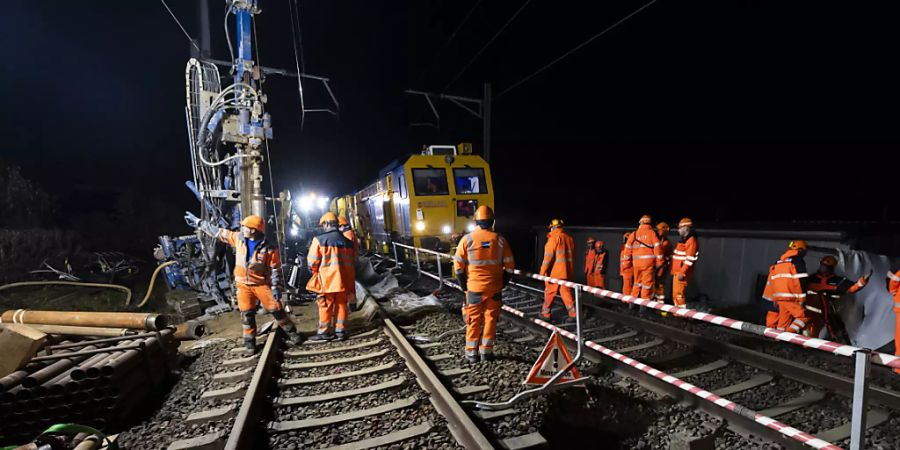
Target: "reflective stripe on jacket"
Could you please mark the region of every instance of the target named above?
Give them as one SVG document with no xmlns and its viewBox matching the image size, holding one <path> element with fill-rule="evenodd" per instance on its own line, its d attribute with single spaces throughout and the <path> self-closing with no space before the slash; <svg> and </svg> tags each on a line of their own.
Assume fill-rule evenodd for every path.
<svg viewBox="0 0 900 450">
<path fill-rule="evenodd" d="M 893 300 L 894 304 L 893 311 L 896 313 L 900 314 L 900 270 L 891 271 L 887 273 L 888 280 L 888 284 L 887 286 L 889 291 L 893 296 Z"/>
<path fill-rule="evenodd" d="M 505 238 L 493 231 L 479 228 L 463 237 L 459 242 L 454 258 L 454 271 L 458 273 L 463 272 L 467 275 L 467 283 L 466 290 L 474 293 L 497 292 L 503 289 L 503 269 L 514 269 L 515 265 L 511 249 Z"/>
<path fill-rule="evenodd" d="M 672 275 L 687 275 L 693 270 L 693 266 L 697 261 L 699 257 L 698 244 L 696 237 L 692 235 L 682 242 L 677 244 L 672 257 Z"/>
<path fill-rule="evenodd" d="M 574 250 L 575 246 L 573 238 L 567 234 L 560 228 L 557 228 L 548 233 L 544 251 L 544 256 L 540 271 L 540 275 L 561 279 L 570 280 L 574 275 Z"/>
<path fill-rule="evenodd" d="M 587 275 L 592 274 L 605 274 L 605 265 L 607 253 L 606 249 L 602 249 L 598 252 L 593 249 L 589 249 L 586 254 L 585 259 L 584 273 Z"/>
<path fill-rule="evenodd" d="M 266 285 L 282 288 L 281 265 L 278 249 L 270 247 L 268 241 L 264 239 L 256 245 L 253 255 L 249 255 L 248 246 L 246 240 L 240 232 L 219 228 L 216 235 L 218 239 L 234 248 L 235 252 L 235 267 L 233 272 L 236 283 L 253 286 L 258 285 Z"/>
<path fill-rule="evenodd" d="M 306 289 L 319 294 L 345 292 L 350 286 L 355 274 L 355 263 L 353 243 L 347 239 L 337 230 L 331 230 L 313 238 L 308 254 L 307 259 L 312 276 L 307 285 Z"/>
<path fill-rule="evenodd" d="M 663 263 L 663 257 L 662 248 L 656 231 L 648 224 L 641 224 L 636 231 L 629 236 L 625 246 L 625 253 L 623 257 L 623 265 L 636 268 L 661 267 Z"/>
<path fill-rule="evenodd" d="M 795 250 L 789 250 L 773 265 L 770 268 L 764 295 L 767 300 L 778 301 L 805 302 L 807 293 L 807 279 L 808 275 L 805 270 L 805 263 Z"/>
</svg>

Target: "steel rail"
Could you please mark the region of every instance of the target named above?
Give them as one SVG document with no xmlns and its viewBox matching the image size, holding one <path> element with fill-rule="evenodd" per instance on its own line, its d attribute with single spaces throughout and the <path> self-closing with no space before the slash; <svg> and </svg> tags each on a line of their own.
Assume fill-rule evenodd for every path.
<svg viewBox="0 0 900 450">
<path fill-rule="evenodd" d="M 275 333 L 269 333 L 266 338 L 266 342 L 262 351 L 259 356 L 259 360 L 249 384 L 234 423 L 224 447 L 225 450 L 242 450 L 254 448 L 253 438 L 254 432 L 258 430 L 261 423 L 259 419 L 263 404 L 267 397 L 267 392 L 272 383 L 270 377 L 276 361 L 278 347 L 282 337 L 277 334 L 284 333 L 278 328 Z"/>
</svg>

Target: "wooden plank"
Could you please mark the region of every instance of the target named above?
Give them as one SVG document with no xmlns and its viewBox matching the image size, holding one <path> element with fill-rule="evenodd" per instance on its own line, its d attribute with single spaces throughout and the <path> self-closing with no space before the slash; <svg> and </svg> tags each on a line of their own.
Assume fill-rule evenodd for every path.
<svg viewBox="0 0 900 450">
<path fill-rule="evenodd" d="M 501 447 L 508 450 L 520 450 L 542 446 L 546 446 L 548 441 L 538 432 L 529 434 L 500 440 Z"/>
<path fill-rule="evenodd" d="M 35 356 L 45 343 L 47 335 L 44 333 L 28 326 L 19 324 L 4 324 L 0 331 L 0 346 L 3 356 L 0 360 L 0 377 L 3 377 L 16 371 L 23 367 Z"/>
</svg>

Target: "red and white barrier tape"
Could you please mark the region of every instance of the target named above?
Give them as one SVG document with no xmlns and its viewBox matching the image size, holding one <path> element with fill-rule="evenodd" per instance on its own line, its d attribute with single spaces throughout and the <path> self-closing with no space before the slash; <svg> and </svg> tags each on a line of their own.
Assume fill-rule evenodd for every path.
<svg viewBox="0 0 900 450">
<path fill-rule="evenodd" d="M 702 399 L 713 403 L 720 407 L 736 412 L 789 438 L 816 449 L 842 450 L 842 448 L 754 411 L 679 379 L 591 341 L 585 340 L 586 346 L 648 374 L 665 382 L 673 385 Z M 542 320 L 528 317 L 522 312 L 508 306 L 504 305 L 503 310 L 527 320 L 531 321 L 549 330 L 554 330 L 571 340 L 576 340 L 577 336 L 573 333 L 555 326 Z"/>
<path fill-rule="evenodd" d="M 847 357 L 853 357 L 854 353 L 862 349 L 857 347 L 817 338 L 812 338 L 789 332 L 766 327 L 760 325 L 672 305 L 635 297 L 603 289 L 596 288 L 569 281 L 539 275 L 515 269 L 514 274 L 573 288 L 577 287 L 598 297 L 605 297 L 670 313 L 674 315 L 707 322 L 716 325 L 763 336 L 797 345 Z M 872 352 L 871 362 L 893 368 L 900 368 L 900 357 L 878 352 Z"/>
</svg>

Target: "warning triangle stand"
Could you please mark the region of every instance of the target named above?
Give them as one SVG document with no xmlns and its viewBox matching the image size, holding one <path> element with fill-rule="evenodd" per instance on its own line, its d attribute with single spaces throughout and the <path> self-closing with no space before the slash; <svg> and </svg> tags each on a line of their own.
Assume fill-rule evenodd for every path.
<svg viewBox="0 0 900 450">
<path fill-rule="evenodd" d="M 527 385 L 543 385 L 561 370 L 568 366 L 573 360 L 568 351 L 561 336 L 558 331 L 554 331 L 539 357 L 522 384 Z M 555 381 L 556 384 L 577 382 L 583 378 L 576 367 L 574 365 Z"/>
</svg>

